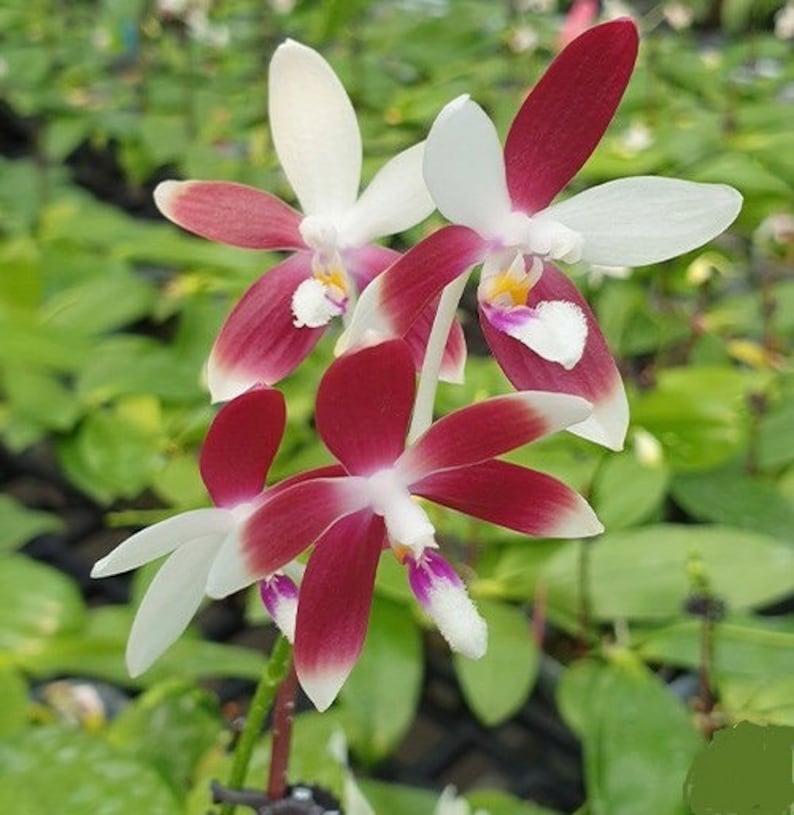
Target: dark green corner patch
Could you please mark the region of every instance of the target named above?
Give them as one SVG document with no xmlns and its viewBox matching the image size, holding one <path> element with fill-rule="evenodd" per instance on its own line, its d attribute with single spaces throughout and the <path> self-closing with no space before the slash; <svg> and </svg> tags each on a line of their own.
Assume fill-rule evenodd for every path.
<svg viewBox="0 0 794 815">
<path fill-rule="evenodd" d="M 794 812 L 794 727 L 758 725 L 742 721 L 734 727 L 718 731 L 713 740 L 697 757 L 690 770 L 685 783 L 685 797 L 693 815 L 789 815 Z"/>
</svg>

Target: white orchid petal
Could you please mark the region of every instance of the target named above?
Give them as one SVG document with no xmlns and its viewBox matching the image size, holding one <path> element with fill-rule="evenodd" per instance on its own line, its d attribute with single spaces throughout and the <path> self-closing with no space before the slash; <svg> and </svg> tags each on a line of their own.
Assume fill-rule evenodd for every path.
<svg viewBox="0 0 794 815">
<path fill-rule="evenodd" d="M 384 165 L 375 176 L 357 202 L 344 218 L 340 228 L 342 245 L 349 247 L 360 247 L 376 239 L 404 231 L 428 217 L 435 207 L 423 179 L 422 168 L 425 145 L 420 143 L 400 153 Z"/>
<path fill-rule="evenodd" d="M 282 166 L 306 214 L 340 216 L 353 206 L 358 194 L 362 158 L 361 137 L 355 113 L 347 93 L 331 67 L 315 50 L 288 39 L 274 52 L 269 71 L 269 116 L 274 145 Z"/>
<path fill-rule="evenodd" d="M 126 652 L 127 667 L 132 677 L 140 675 L 182 634 L 200 605 L 210 567 L 224 539 L 215 535 L 208 535 L 185 543 L 167 559 L 151 583 L 139 607 L 132 626 Z"/>
<path fill-rule="evenodd" d="M 661 177 L 639 176 L 609 182 L 588 190 L 543 211 L 538 217 L 555 219 L 583 237 L 582 259 L 590 263 L 614 266 L 637 266 L 662 261 L 697 248 L 724 231 L 734 220 L 741 209 L 742 197 L 737 191 L 726 185 L 698 183 Z"/>
<path fill-rule="evenodd" d="M 186 512 L 158 523 L 131 536 L 105 557 L 95 564 L 91 572 L 91 577 L 100 578 L 126 572 L 167 554 L 191 539 L 211 535 L 223 537 L 233 526 L 233 516 L 228 510 L 217 508 L 207 508 Z"/>
<path fill-rule="evenodd" d="M 470 227 L 484 237 L 492 237 L 499 233 L 501 225 L 509 218 L 512 208 L 506 180 L 503 151 L 496 129 L 487 114 L 467 96 L 461 96 L 443 108 L 431 128 L 425 148 L 424 171 L 425 181 L 439 211 L 451 222 Z"/>
</svg>

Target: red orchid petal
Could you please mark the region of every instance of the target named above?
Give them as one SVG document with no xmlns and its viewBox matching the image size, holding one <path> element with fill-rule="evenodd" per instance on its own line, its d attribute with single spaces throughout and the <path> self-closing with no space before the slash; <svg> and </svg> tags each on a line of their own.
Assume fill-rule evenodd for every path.
<svg viewBox="0 0 794 815">
<path fill-rule="evenodd" d="M 299 682 L 320 712 L 330 706 L 353 667 L 362 649 L 368 625 L 376 570 L 384 539 L 385 532 L 383 519 L 365 510 L 338 521 L 318 542 L 309 560 L 300 589 L 296 630 L 294 658 Z"/>
<path fill-rule="evenodd" d="M 248 249 L 298 249 L 306 247 L 298 229 L 303 216 L 274 196 L 254 188 L 236 183 L 192 180 L 183 182 L 163 181 L 155 190 L 155 202 L 162 213 L 173 222 L 187 230 L 210 240 Z"/>
<path fill-rule="evenodd" d="M 560 481 L 545 474 L 503 461 L 489 460 L 474 465 L 433 473 L 411 487 L 411 492 L 471 516 L 533 536 L 566 538 L 590 536 L 602 532 L 603 528 L 591 508 L 580 495 Z"/>
<path fill-rule="evenodd" d="M 343 253 L 346 269 L 355 282 L 358 292 L 362 292 L 373 279 L 394 263 L 401 257 L 401 253 L 386 247 L 375 245 L 368 245 L 354 250 L 348 250 Z"/>
<path fill-rule="evenodd" d="M 452 322 L 443 355 L 439 378 L 443 381 L 458 384 L 464 382 L 464 373 L 467 354 L 467 349 L 462 327 L 457 319 Z M 433 326 L 439 298 L 436 298 L 432 303 L 420 312 L 416 320 L 403 338 L 410 348 L 416 369 L 420 371 L 424 360 L 429 336 Z"/>
<path fill-rule="evenodd" d="M 433 424 L 399 459 L 400 470 L 411 480 L 417 480 L 432 472 L 472 464 L 501 455 L 548 434 L 585 419 L 590 413 L 590 404 L 582 399 L 557 393 L 521 392 L 488 399 L 453 412 Z"/>
<path fill-rule="evenodd" d="M 566 301 L 575 303 L 586 314 L 588 333 L 582 357 L 571 370 L 567 370 L 557 363 L 545 360 L 523 344 L 494 328 L 481 310 L 480 321 L 484 335 L 498 363 L 517 390 L 538 390 L 571 394 L 583 397 L 594 405 L 592 416 L 581 423 L 568 428 L 571 432 L 616 450 L 622 449 L 628 424 L 628 408 L 621 378 L 605 340 L 589 307 L 574 285 L 565 275 L 550 264 L 546 264 L 541 278 L 531 290 L 527 304 L 531 307 L 542 301 Z"/>
<path fill-rule="evenodd" d="M 402 340 L 393 340 L 346 354 L 333 362 L 324 375 L 319 387 L 315 413 L 317 428 L 326 445 L 352 475 L 369 475 L 392 465 L 403 450 L 415 392 L 415 371 L 409 348 Z"/>
<path fill-rule="evenodd" d="M 269 495 L 262 505 L 248 518 L 241 532 L 240 542 L 247 572 L 257 578 L 271 574 L 292 560 L 322 536 L 324 532 L 338 520 L 363 508 L 367 500 L 355 478 L 318 478 L 304 481 Z"/>
<path fill-rule="evenodd" d="M 373 336 L 384 338 L 405 335 L 423 310 L 440 295 L 445 286 L 482 260 L 485 253 L 485 243 L 476 233 L 466 227 L 451 225 L 442 228 L 416 245 L 373 281 L 363 293 L 354 310 L 351 323 L 344 336 L 346 348 L 369 342 Z"/>
<path fill-rule="evenodd" d="M 199 464 L 202 478 L 213 501 L 217 506 L 229 508 L 252 499 L 262 491 L 267 473 L 280 443 L 286 422 L 286 410 L 282 394 L 276 390 L 260 387 L 246 392 L 224 406 L 212 422 L 201 451 Z"/>
<path fill-rule="evenodd" d="M 311 276 L 311 259 L 307 253 L 301 253 L 289 258 L 266 273 L 249 288 L 227 318 L 213 347 L 208 364 L 208 380 L 213 401 L 222 401 L 232 398 L 257 384 L 274 384 L 293 371 L 309 353 L 322 335 L 325 328 L 296 327 L 293 322 L 292 296 L 299 284 Z"/>
<path fill-rule="evenodd" d="M 505 158 L 508 187 L 515 208 L 530 214 L 545 208 L 581 168 L 595 148 L 613 117 L 632 72 L 638 50 L 638 33 L 633 21 L 623 18 L 591 28 L 573 41 L 560 53 L 526 99 L 512 123 L 505 146 Z"/>
</svg>

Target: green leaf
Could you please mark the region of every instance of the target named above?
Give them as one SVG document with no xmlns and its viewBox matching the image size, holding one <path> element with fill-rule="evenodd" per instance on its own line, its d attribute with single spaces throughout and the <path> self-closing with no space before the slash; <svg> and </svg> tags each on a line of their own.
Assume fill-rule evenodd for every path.
<svg viewBox="0 0 794 815">
<path fill-rule="evenodd" d="M 537 676 L 539 655 L 531 634 L 529 623 L 522 609 L 493 601 L 478 601 L 478 607 L 488 625 L 488 650 L 480 660 L 474 660 L 455 654 L 454 659 L 455 668 L 465 699 L 475 714 L 484 724 L 492 726 L 505 720 L 518 710 L 526 700 Z"/>
<path fill-rule="evenodd" d="M 58 517 L 45 512 L 31 510 L 21 505 L 8 496 L 0 495 L 0 552 L 4 553 L 19 547 L 38 535 L 62 529 L 62 522 Z"/>
<path fill-rule="evenodd" d="M 582 545 L 589 546 L 588 582 L 592 615 L 598 620 L 631 619 L 664 619 L 681 615 L 692 587 L 687 565 L 696 557 L 702 562 L 704 572 L 714 593 L 733 609 L 744 609 L 764 605 L 789 594 L 794 588 L 794 548 L 770 537 L 748 531 L 716 526 L 683 526 L 670 524 L 618 532 L 586 544 L 574 543 L 568 545 L 550 561 L 543 577 L 546 584 L 549 609 L 574 615 L 579 607 L 579 552 Z"/>
<path fill-rule="evenodd" d="M 791 532 L 794 527 L 794 503 L 779 492 L 773 485 L 759 479 L 750 477 L 732 467 L 702 473 L 679 475 L 672 483 L 672 494 L 678 504 L 691 515 L 699 520 L 719 523 L 764 533 L 791 543 Z"/>
<path fill-rule="evenodd" d="M 171 680 L 153 687 L 141 696 L 112 723 L 107 734 L 109 742 L 142 761 L 155 767 L 177 796 L 182 797 L 191 785 L 194 771 L 201 758 L 218 739 L 225 727 L 216 696 L 183 681 Z"/>
<path fill-rule="evenodd" d="M 406 786 L 375 781 L 370 779 L 360 779 L 359 784 L 365 797 L 377 815 L 405 815 L 409 813 L 413 815 L 434 815 L 438 795 L 427 791 Z"/>
<path fill-rule="evenodd" d="M 4 739 L 25 729 L 28 720 L 29 712 L 28 686 L 20 673 L 11 667 L 0 667 L 0 739 Z"/>
<path fill-rule="evenodd" d="M 641 464 L 634 452 L 626 452 L 607 457 L 599 471 L 593 487 L 592 504 L 605 528 L 610 531 L 621 529 L 637 525 L 659 509 L 665 497 L 669 476 L 666 466 Z"/>
<path fill-rule="evenodd" d="M 49 726 L 33 729 L 0 743 L 0 811 L 22 815 L 50 815 L 55 812 L 61 815 L 130 815 L 141 813 L 148 815 L 174 815 L 179 809 L 176 801 L 165 783 L 151 767 L 114 750 L 104 741 L 75 729 Z"/>
<path fill-rule="evenodd" d="M 364 648 L 356 666 L 340 692 L 340 697 L 343 703 L 343 714 L 352 749 L 367 762 L 374 762 L 388 755 L 405 735 L 414 718 L 419 698 L 423 668 L 420 632 L 408 609 L 403 605 L 383 597 L 377 597 L 373 605 L 369 628 Z"/>
<path fill-rule="evenodd" d="M 654 389 L 637 396 L 632 401 L 632 420 L 635 426 L 644 428 L 661 441 L 674 472 L 709 469 L 735 456 L 746 443 L 750 420 L 746 400 L 750 393 L 763 390 L 771 375 L 766 373 L 720 368 L 675 368 L 660 372 Z"/>
<path fill-rule="evenodd" d="M 82 598 L 76 584 L 58 570 L 32 560 L 22 555 L 5 555 L 0 561 L 0 652 L 13 663 L 37 654 L 45 647 L 47 640 L 59 634 L 79 630 L 85 619 L 85 611 Z"/>
<path fill-rule="evenodd" d="M 702 743 L 684 707 L 667 688 L 640 664 L 627 664 L 600 666 L 585 662 L 577 664 L 565 674 L 558 690 L 561 712 L 581 737 L 584 750 L 586 784 L 588 795 L 588 812 L 592 815 L 636 815 L 638 801 L 642 802 L 643 810 L 656 815 L 686 815 L 682 800 L 682 787 L 688 768 Z"/>
<path fill-rule="evenodd" d="M 133 610 L 125 607 L 104 607 L 88 612 L 86 626 L 80 630 L 61 634 L 40 645 L 36 650 L 21 656 L 18 661 L 25 670 L 36 676 L 67 674 L 98 677 L 128 687 L 148 687 L 161 681 L 174 678 L 189 680 L 217 677 L 235 677 L 256 681 L 261 675 L 265 663 L 262 654 L 247 648 L 205 641 L 189 634 L 184 635 L 143 675 L 134 679 L 129 676 L 124 661 L 124 653 L 133 617 Z"/>
<path fill-rule="evenodd" d="M 774 724 L 794 726 L 794 676 L 748 678 L 735 676 L 723 676 L 719 682 L 720 705 L 731 722 L 749 721 L 761 724 Z"/>
<path fill-rule="evenodd" d="M 719 678 L 725 675 L 778 678 L 794 676 L 794 634 L 772 630 L 746 622 L 738 623 L 724 622 L 715 627 L 713 639 L 714 647 L 713 674 Z M 695 668 L 701 664 L 701 634 L 702 624 L 698 621 L 689 621 L 645 633 L 634 632 L 638 642 L 637 652 L 648 661 Z"/>
<path fill-rule="evenodd" d="M 517 799 L 501 791 L 493 790 L 476 790 L 466 795 L 473 813 L 483 809 L 489 815 L 557 815 L 552 811 Z"/>
<path fill-rule="evenodd" d="M 71 331 L 78 335 L 95 335 L 128 325 L 145 316 L 154 300 L 155 292 L 145 281 L 122 266 L 112 274 L 99 275 L 62 291 L 48 301 L 44 311 L 44 319 L 50 325 Z"/>
<path fill-rule="evenodd" d="M 12 365 L 7 365 L 3 373 L 3 382 L 13 417 L 38 425 L 44 430 L 68 431 L 72 428 L 81 414 L 82 408 L 72 391 L 64 385 L 60 379 L 35 367 Z"/>
</svg>

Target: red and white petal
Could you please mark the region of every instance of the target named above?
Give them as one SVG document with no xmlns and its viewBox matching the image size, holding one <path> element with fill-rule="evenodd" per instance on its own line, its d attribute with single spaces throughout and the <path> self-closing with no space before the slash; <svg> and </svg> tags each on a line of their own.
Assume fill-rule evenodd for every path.
<svg viewBox="0 0 794 815">
<path fill-rule="evenodd" d="M 616 450 L 622 449 L 629 421 L 628 405 L 620 375 L 605 340 L 589 307 L 572 282 L 556 268 L 547 263 L 540 279 L 530 291 L 528 304 L 531 308 L 541 301 L 562 300 L 577 304 L 587 318 L 587 338 L 581 359 L 570 372 L 557 363 L 547 361 L 521 343 L 493 327 L 487 318 L 481 314 L 481 324 L 484 335 L 498 363 L 517 390 L 537 390 L 564 393 L 580 396 L 593 404 L 592 415 L 580 423 L 570 426 L 568 430 L 582 437 Z"/>
<path fill-rule="evenodd" d="M 304 481 L 272 494 L 266 493 L 263 502 L 243 523 L 238 534 L 229 537 L 214 563 L 207 582 L 207 593 L 214 598 L 224 597 L 266 576 L 275 573 L 313 544 L 337 520 L 367 506 L 367 497 L 359 478 L 323 478 Z"/>
<path fill-rule="evenodd" d="M 324 332 L 325 328 L 295 327 L 292 306 L 292 296 L 302 282 L 311 277 L 311 257 L 306 253 L 300 253 L 279 264 L 256 281 L 245 293 L 226 320 L 212 349 L 208 363 L 207 374 L 211 397 L 214 402 L 232 399 L 255 385 L 263 384 L 272 385 L 291 373 L 310 352 Z"/>
<path fill-rule="evenodd" d="M 463 330 L 457 318 L 452 324 L 443 353 L 439 377 L 441 381 L 457 384 L 463 384 L 467 354 L 467 349 Z M 416 369 L 420 371 L 425 357 L 428 340 L 432 327 L 438 305 L 438 299 L 421 311 L 414 323 L 403 338 L 410 348 Z"/>
<path fill-rule="evenodd" d="M 232 529 L 234 521 L 231 512 L 224 509 L 206 508 L 189 511 L 167 519 L 142 530 L 128 538 L 106 556 L 95 563 L 91 572 L 92 578 L 101 578 L 132 570 L 169 553 L 183 544 L 195 538 L 215 535 L 222 539 Z"/>
<path fill-rule="evenodd" d="M 370 475 L 393 464 L 403 451 L 415 393 L 415 369 L 409 348 L 401 339 L 387 342 L 348 353 L 334 361 L 321 380 L 318 390 L 315 415 L 318 432 L 328 448 L 352 475 Z"/>
<path fill-rule="evenodd" d="M 487 649 L 487 625 L 477 610 L 460 578 L 448 563 L 434 549 L 425 549 L 418 558 L 407 556 L 405 564 L 408 570 L 409 583 L 415 596 L 426 612 L 432 619 L 452 650 L 474 659 L 482 658 Z"/>
<path fill-rule="evenodd" d="M 336 524 L 318 542 L 309 560 L 300 591 L 294 653 L 296 671 L 301 685 L 318 710 L 323 711 L 330 706 L 356 662 L 363 646 L 368 625 L 376 570 L 385 535 L 383 519 L 366 510 L 343 519 Z"/>
<path fill-rule="evenodd" d="M 255 188 L 237 183 L 193 180 L 181 182 L 170 180 L 159 183 L 154 192 L 154 200 L 159 210 L 171 221 L 187 230 L 210 240 L 248 249 L 298 249 L 306 247 L 298 229 L 302 216 L 278 198 Z"/>
<path fill-rule="evenodd" d="M 277 627 L 290 643 L 294 643 L 299 589 L 293 580 L 285 574 L 277 574 L 264 579 L 260 583 L 260 596 L 264 605 Z"/>
<path fill-rule="evenodd" d="M 435 471 L 468 465 L 501 455 L 537 439 L 582 421 L 590 414 L 591 406 L 585 399 L 558 393 L 532 392 L 521 392 L 490 398 L 453 412 L 434 423 L 399 459 L 398 467 L 411 483 Z"/>
<path fill-rule="evenodd" d="M 253 499 L 262 491 L 268 471 L 282 438 L 286 421 L 286 410 L 283 396 L 280 392 L 266 387 L 258 387 L 240 395 L 221 408 L 210 427 L 201 451 L 199 462 L 202 478 L 213 501 L 218 506 L 230 508 Z"/>
<path fill-rule="evenodd" d="M 442 215 L 453 223 L 467 226 L 487 238 L 497 235 L 513 209 L 505 176 L 505 163 L 501 143 L 494 124 L 480 106 L 464 95 L 447 104 L 438 115 L 430 130 L 425 151 L 424 168 L 425 180 L 435 203 Z"/>
<path fill-rule="evenodd" d="M 412 493 L 472 516 L 526 534 L 539 537 L 560 538 L 588 537 L 603 532 L 603 527 L 586 500 L 562 482 L 545 474 L 503 461 L 490 460 L 461 468 L 433 473 L 410 487 Z"/>
<path fill-rule="evenodd" d="M 591 28 L 573 41 L 560 53 L 530 93 L 512 123 L 505 145 L 507 182 L 514 208 L 532 214 L 546 207 L 582 167 L 601 139 L 616 110 L 633 70 L 638 48 L 638 34 L 634 22 L 624 18 Z"/>
<path fill-rule="evenodd" d="M 576 303 L 565 301 L 544 301 L 531 308 L 526 306 L 514 306 L 503 308 L 484 301 L 479 304 L 483 314 L 494 328 L 517 340 L 547 361 L 557 363 L 567 370 L 571 370 L 582 358 L 588 331 L 586 316 Z"/>
<path fill-rule="evenodd" d="M 357 249 L 343 251 L 343 261 L 346 271 L 354 281 L 358 292 L 362 292 L 375 278 L 400 258 L 401 253 L 389 248 L 372 244 L 363 246 Z"/>
<path fill-rule="evenodd" d="M 379 238 L 403 232 L 427 218 L 435 208 L 423 178 L 422 167 L 425 143 L 420 143 L 396 155 L 380 169 L 352 208 L 343 218 L 340 227 L 340 241 L 343 246 L 363 246 Z"/>
<path fill-rule="evenodd" d="M 722 232 L 735 220 L 742 206 L 742 196 L 730 186 L 719 184 L 706 184 L 661 177 L 639 176 L 609 182 L 587 190 L 561 203 L 553 205 L 542 213 L 578 233 L 582 238 L 582 259 L 588 262 L 612 266 L 638 266 L 663 261 L 702 246 Z"/>
<path fill-rule="evenodd" d="M 210 567 L 221 546 L 222 539 L 213 534 L 186 542 L 167 559 L 150 584 L 141 602 L 132 625 L 126 649 L 126 663 L 131 676 L 135 677 L 146 671 L 159 656 L 184 632 L 200 605 Z"/>
<path fill-rule="evenodd" d="M 397 336 L 405 336 L 421 312 L 438 297 L 448 284 L 483 260 L 486 248 L 484 242 L 475 231 L 460 226 L 447 226 L 430 235 L 406 253 L 368 286 L 357 303 L 350 324 L 338 344 L 337 353 L 362 344 Z"/>
<path fill-rule="evenodd" d="M 355 113 L 347 93 L 330 65 L 315 50 L 288 39 L 276 49 L 269 67 L 269 119 L 275 149 L 286 175 L 307 215 L 341 216 L 354 205 L 358 194 L 362 159 L 361 137 Z"/>
</svg>

